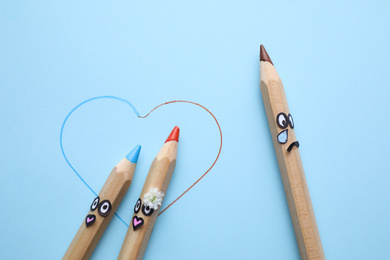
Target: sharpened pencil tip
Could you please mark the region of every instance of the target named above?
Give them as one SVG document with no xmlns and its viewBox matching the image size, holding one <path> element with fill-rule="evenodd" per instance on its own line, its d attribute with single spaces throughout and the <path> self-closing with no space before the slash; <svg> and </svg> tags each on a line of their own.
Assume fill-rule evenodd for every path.
<svg viewBox="0 0 390 260">
<path fill-rule="evenodd" d="M 273 63 L 270 58 L 267 52 L 262 44 L 260 46 L 260 61 L 264 61 L 269 62 L 273 65 Z"/>
<path fill-rule="evenodd" d="M 169 142 L 170 141 L 174 141 L 178 142 L 179 141 L 179 137 L 180 131 L 179 127 L 175 126 L 174 128 L 168 137 L 165 143 Z"/>
<path fill-rule="evenodd" d="M 137 163 L 139 155 L 141 148 L 140 144 L 139 146 L 138 144 L 126 157 L 129 161 L 133 163 Z"/>
</svg>

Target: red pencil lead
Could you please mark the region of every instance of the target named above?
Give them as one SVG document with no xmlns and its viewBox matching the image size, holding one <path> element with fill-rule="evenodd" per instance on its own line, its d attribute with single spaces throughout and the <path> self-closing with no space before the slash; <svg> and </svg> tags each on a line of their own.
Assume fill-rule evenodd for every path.
<svg viewBox="0 0 390 260">
<path fill-rule="evenodd" d="M 177 141 L 178 143 L 179 139 L 179 135 L 180 131 L 179 127 L 175 126 L 175 127 L 170 134 L 167 139 L 165 143 L 169 142 L 170 141 Z"/>
<path fill-rule="evenodd" d="M 270 58 L 268 54 L 263 45 L 260 45 L 260 61 L 265 61 L 270 62 L 273 66 L 273 63 Z"/>
</svg>

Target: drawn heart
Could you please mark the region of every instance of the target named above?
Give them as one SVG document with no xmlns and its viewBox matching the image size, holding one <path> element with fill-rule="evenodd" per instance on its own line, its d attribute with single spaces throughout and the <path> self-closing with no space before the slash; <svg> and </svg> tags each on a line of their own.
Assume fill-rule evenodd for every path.
<svg viewBox="0 0 390 260">
<path fill-rule="evenodd" d="M 133 225 L 133 229 L 134 231 L 140 228 L 144 223 L 144 222 L 143 218 L 140 217 L 139 219 L 136 215 L 135 217 L 134 215 L 132 223 Z"/>
<path fill-rule="evenodd" d="M 202 178 L 206 176 L 216 163 L 220 155 L 222 148 L 222 131 L 217 119 L 207 108 L 197 103 L 190 101 L 181 100 L 177 100 L 166 102 L 155 107 L 148 113 L 144 116 L 141 116 L 136 109 L 130 102 L 125 99 L 119 97 L 113 96 L 98 96 L 86 100 L 82 102 L 73 108 L 68 114 L 65 118 L 62 125 L 60 135 L 60 147 L 64 158 L 69 166 L 83 183 L 87 186 L 90 191 L 96 196 L 99 196 L 88 184 L 77 171 L 69 161 L 65 153 L 63 146 L 63 131 L 66 123 L 70 116 L 79 108 L 85 104 L 91 102 L 95 100 L 104 99 L 113 99 L 118 101 L 123 102 L 129 106 L 133 111 L 138 118 L 146 118 L 154 111 L 160 107 L 170 104 L 179 103 L 185 103 L 195 105 L 203 109 L 210 114 L 213 118 L 218 128 L 220 136 L 220 144 L 218 153 L 214 161 L 210 167 L 191 185 L 180 195 L 158 214 L 160 215 L 166 211 L 170 207 L 175 203 L 185 194 L 193 188 Z M 115 216 L 128 228 L 128 224 L 115 212 Z M 92 219 L 91 221 L 89 225 L 93 223 Z M 86 220 L 87 227 L 88 226 L 87 219 Z M 89 217 L 94 215 L 88 215 Z M 136 226 L 140 224 L 138 223 Z M 133 224 L 134 227 L 134 221 Z"/>
</svg>

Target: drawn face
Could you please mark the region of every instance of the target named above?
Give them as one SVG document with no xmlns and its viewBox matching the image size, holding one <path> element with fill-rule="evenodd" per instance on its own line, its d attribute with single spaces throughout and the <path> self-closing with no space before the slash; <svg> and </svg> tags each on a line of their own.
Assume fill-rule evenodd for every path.
<svg viewBox="0 0 390 260">
<path fill-rule="evenodd" d="M 112 208 L 111 204 L 109 200 L 104 200 L 100 202 L 100 198 L 98 195 L 93 201 L 90 207 L 90 211 L 93 212 L 97 209 L 98 214 L 103 217 L 104 217 L 108 216 Z M 96 215 L 94 214 L 88 214 L 85 220 L 86 226 L 88 227 L 92 225 L 95 221 L 96 219 Z"/>
<path fill-rule="evenodd" d="M 279 133 L 277 137 L 277 139 L 280 144 L 284 144 L 287 143 L 288 139 L 288 129 L 286 128 L 290 127 L 291 131 L 294 129 L 294 122 L 292 117 L 291 114 L 286 115 L 285 113 L 281 112 L 276 117 L 276 122 L 279 128 L 284 129 L 284 130 Z M 288 145 L 287 151 L 290 152 L 293 148 L 294 146 L 298 148 L 299 148 L 299 143 L 298 141 L 294 141 Z"/>
<path fill-rule="evenodd" d="M 139 215 L 141 215 L 137 213 L 142 213 L 144 216 L 148 217 L 152 215 L 154 211 L 154 209 L 144 204 L 142 204 L 142 202 L 141 198 L 139 198 L 136 203 L 134 207 L 134 213 Z M 134 215 L 132 222 L 133 230 L 135 231 L 140 228 L 141 228 L 144 223 L 144 219 L 141 217 L 136 216 L 138 215 Z M 141 207 L 142 208 L 141 212 L 140 211 Z"/>
</svg>

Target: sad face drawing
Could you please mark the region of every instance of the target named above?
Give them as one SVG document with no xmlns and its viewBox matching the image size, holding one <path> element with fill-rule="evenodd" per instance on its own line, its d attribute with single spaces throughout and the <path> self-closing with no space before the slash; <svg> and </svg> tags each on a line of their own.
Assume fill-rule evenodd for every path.
<svg viewBox="0 0 390 260">
<path fill-rule="evenodd" d="M 291 114 L 286 115 L 286 114 L 282 112 L 278 114 L 276 118 L 276 122 L 279 128 L 284 129 L 284 130 L 280 132 L 277 136 L 277 139 L 280 144 L 286 144 L 288 141 L 288 130 L 290 129 L 286 129 L 289 127 L 292 132 L 294 128 L 294 122 L 292 117 Z M 289 144 L 287 148 L 287 152 L 289 152 L 295 147 L 299 148 L 299 143 L 298 141 L 294 141 Z"/>
</svg>

